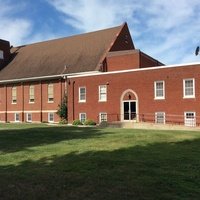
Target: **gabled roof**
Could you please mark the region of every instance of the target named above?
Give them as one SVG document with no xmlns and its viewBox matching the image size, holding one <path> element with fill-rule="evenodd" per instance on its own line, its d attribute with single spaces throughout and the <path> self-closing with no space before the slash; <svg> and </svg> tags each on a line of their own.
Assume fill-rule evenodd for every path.
<svg viewBox="0 0 200 200">
<path fill-rule="evenodd" d="M 64 38 L 47 41 L 23 46 L 15 47 L 11 49 L 11 60 L 8 65 L 3 68 L 0 72 L 0 81 L 7 80 L 28 78 L 35 77 L 50 76 L 64 74 L 68 74 L 82 72 L 93 71 L 98 70 L 98 65 L 106 54 L 109 51 L 122 30 L 125 26 L 127 28 L 126 24 L 121 25 L 116 27 L 98 31 L 83 34 Z M 133 42 L 131 47 L 134 48 Z"/>
</svg>

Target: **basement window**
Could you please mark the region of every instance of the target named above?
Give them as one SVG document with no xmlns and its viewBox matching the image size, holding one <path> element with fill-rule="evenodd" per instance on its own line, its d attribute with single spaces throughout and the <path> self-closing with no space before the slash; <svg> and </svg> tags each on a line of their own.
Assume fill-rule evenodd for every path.
<svg viewBox="0 0 200 200">
<path fill-rule="evenodd" d="M 15 122 L 20 122 L 20 117 L 19 113 L 14 113 L 14 118 Z"/>
<path fill-rule="evenodd" d="M 184 122 L 185 126 L 195 127 L 196 125 L 196 113 L 194 112 L 185 112 L 184 115 L 184 119 L 185 117 Z"/>
<path fill-rule="evenodd" d="M 107 113 L 103 112 L 104 113 L 99 113 L 99 121 L 100 123 L 104 121 L 107 121 Z"/>
<path fill-rule="evenodd" d="M 48 122 L 53 123 L 54 121 L 54 113 L 48 113 Z"/>
<path fill-rule="evenodd" d="M 4 54 L 2 50 L 0 50 L 0 59 L 4 59 Z"/>
<path fill-rule="evenodd" d="M 79 113 L 79 119 L 83 124 L 86 120 L 86 113 Z"/>
<path fill-rule="evenodd" d="M 156 112 L 155 115 L 155 123 L 164 124 L 165 124 L 165 113 L 163 112 Z"/>
<path fill-rule="evenodd" d="M 31 113 L 27 113 L 26 116 L 26 121 L 28 122 L 32 122 L 32 114 Z"/>
</svg>

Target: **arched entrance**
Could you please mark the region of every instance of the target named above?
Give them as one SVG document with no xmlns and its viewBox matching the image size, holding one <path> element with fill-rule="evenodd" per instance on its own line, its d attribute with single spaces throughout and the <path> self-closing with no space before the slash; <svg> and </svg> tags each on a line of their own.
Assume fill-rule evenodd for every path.
<svg viewBox="0 0 200 200">
<path fill-rule="evenodd" d="M 127 89 L 122 93 L 120 101 L 121 115 L 121 121 L 138 121 L 139 117 L 138 116 L 138 97 L 136 93 L 132 90 L 131 89 Z"/>
</svg>

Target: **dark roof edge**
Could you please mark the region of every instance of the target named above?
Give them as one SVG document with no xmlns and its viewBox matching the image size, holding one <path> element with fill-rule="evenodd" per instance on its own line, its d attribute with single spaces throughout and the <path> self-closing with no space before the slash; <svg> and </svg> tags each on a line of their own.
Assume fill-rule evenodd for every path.
<svg viewBox="0 0 200 200">
<path fill-rule="evenodd" d="M 47 80 L 51 80 L 61 78 L 66 79 L 67 76 L 75 75 L 86 74 L 90 74 L 99 72 L 97 71 L 89 71 L 87 72 L 72 73 L 66 74 L 53 75 L 45 76 L 36 77 L 24 78 L 15 79 L 5 80 L 0 80 L 0 86 L 1 84 L 12 83 L 26 82 L 33 81 Z"/>
<path fill-rule="evenodd" d="M 95 69 L 96 71 L 99 70 L 99 66 L 103 61 L 110 50 L 115 42 L 120 33 L 124 27 L 127 23 L 125 21 L 120 27 L 119 31 L 117 33 L 114 38 L 111 42 L 109 46 L 104 53 L 97 64 Z"/>
</svg>

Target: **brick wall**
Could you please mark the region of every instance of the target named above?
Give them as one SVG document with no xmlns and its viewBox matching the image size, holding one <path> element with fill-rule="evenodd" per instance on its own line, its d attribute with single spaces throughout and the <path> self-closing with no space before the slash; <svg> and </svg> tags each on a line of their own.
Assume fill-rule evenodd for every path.
<svg viewBox="0 0 200 200">
<path fill-rule="evenodd" d="M 53 80 L 51 81 L 41 81 L 21 83 L 14 84 L 0 85 L 0 121 L 14 122 L 15 121 L 14 117 L 14 113 L 19 113 L 20 122 L 25 122 L 27 117 L 27 113 L 31 113 L 33 122 L 48 122 L 48 113 L 52 112 L 52 114 L 56 112 L 61 101 L 64 95 L 65 85 L 64 80 Z M 47 88 L 49 83 L 52 83 L 54 87 L 54 102 L 48 102 L 48 92 Z M 35 99 L 34 103 L 29 101 L 29 90 L 30 85 L 34 86 L 35 95 Z M 12 87 L 16 85 L 17 91 L 17 102 L 12 104 Z M 54 121 L 59 123 L 59 116 L 56 114 L 54 114 Z"/>
<path fill-rule="evenodd" d="M 177 67 L 149 70 L 141 70 L 133 72 L 124 73 L 108 74 L 104 73 L 103 75 L 72 78 L 70 80 L 70 84 L 68 84 L 68 99 L 69 121 L 70 123 L 75 119 L 79 118 L 79 113 L 86 113 L 88 118 L 92 119 L 98 122 L 98 116 L 100 112 L 105 112 L 109 115 L 121 115 L 121 104 L 120 99 L 123 92 L 128 89 L 134 90 L 138 97 L 138 114 L 147 116 L 148 113 L 152 115 L 150 120 L 154 120 L 155 112 L 165 112 L 166 115 L 177 115 L 183 116 L 186 111 L 196 112 L 196 116 L 200 116 L 200 80 L 199 76 L 200 70 L 200 66 L 184 66 L 182 67 Z M 187 99 L 183 99 L 183 79 L 187 78 L 195 78 L 195 88 L 196 94 L 195 98 Z M 165 81 L 165 100 L 154 100 L 154 81 L 158 81 L 161 80 Z M 104 85 L 107 84 L 107 102 L 98 102 L 98 89 L 99 85 Z M 85 85 L 87 93 L 86 103 L 78 103 L 78 88 Z M 184 119 L 183 117 L 178 120 L 182 124 Z M 200 123 L 199 117 L 197 123 Z M 73 95 L 73 89 L 74 91 L 74 98 Z M 144 116 L 142 120 L 145 120 Z"/>
<path fill-rule="evenodd" d="M 3 51 L 3 55 L 4 59 L 0 59 L 0 69 L 4 67 L 7 63 L 10 57 L 10 43 L 8 41 L 2 40 L 0 38 L 0 50 Z"/>
</svg>

